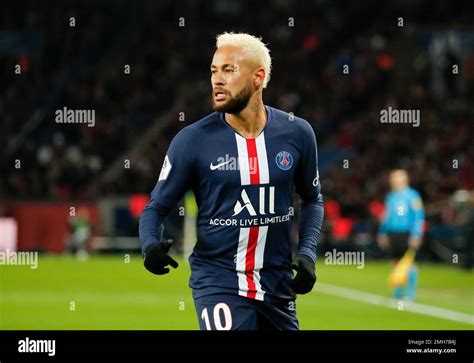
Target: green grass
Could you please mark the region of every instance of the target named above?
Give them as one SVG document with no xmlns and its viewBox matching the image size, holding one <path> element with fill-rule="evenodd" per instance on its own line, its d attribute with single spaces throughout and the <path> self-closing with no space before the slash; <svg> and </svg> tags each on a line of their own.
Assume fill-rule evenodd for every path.
<svg viewBox="0 0 474 363">
<path fill-rule="evenodd" d="M 83 263 L 72 257 L 41 255 L 38 268 L 34 271 L 27 266 L 0 266 L 0 329 L 198 329 L 197 317 L 188 284 L 189 268 L 187 261 L 180 260 L 180 267 L 166 276 L 154 276 L 143 268 L 140 256 L 132 255 L 129 263 L 125 263 L 122 256 L 93 256 Z M 420 314 L 351 300 L 318 292 L 317 286 L 312 293 L 298 298 L 297 303 L 298 318 L 302 329 L 472 329 L 473 325 Z M 420 264 L 420 284 L 417 302 L 474 315 L 474 280 L 472 272 L 443 265 Z M 369 262 L 362 270 L 352 266 L 326 266 L 321 258 L 318 268 L 318 278 L 320 282 L 385 296 L 391 296 L 386 282 L 390 266 L 385 262 Z"/>
</svg>

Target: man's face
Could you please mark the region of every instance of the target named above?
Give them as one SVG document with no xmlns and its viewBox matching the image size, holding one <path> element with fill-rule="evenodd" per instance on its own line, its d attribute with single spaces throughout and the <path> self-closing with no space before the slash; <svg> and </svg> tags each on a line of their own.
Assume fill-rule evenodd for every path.
<svg viewBox="0 0 474 363">
<path fill-rule="evenodd" d="M 400 190 L 408 186 L 408 177 L 407 173 L 403 170 L 395 170 L 390 173 L 389 178 L 389 183 L 392 190 Z"/>
<path fill-rule="evenodd" d="M 218 112 L 223 112 L 233 114 L 241 112 L 247 105 L 255 90 L 252 84 L 252 75 L 249 64 L 244 58 L 243 52 L 240 48 L 232 46 L 222 46 L 216 50 L 212 61 L 211 68 L 212 100 L 214 110 Z"/>
</svg>

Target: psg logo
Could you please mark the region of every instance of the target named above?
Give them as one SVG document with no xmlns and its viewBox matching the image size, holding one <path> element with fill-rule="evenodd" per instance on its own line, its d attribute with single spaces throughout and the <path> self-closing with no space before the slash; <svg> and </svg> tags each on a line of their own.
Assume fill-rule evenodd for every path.
<svg viewBox="0 0 474 363">
<path fill-rule="evenodd" d="M 278 167 L 283 170 L 289 170 L 291 167 L 293 163 L 293 158 L 291 154 L 289 152 L 285 151 L 280 151 L 276 156 L 275 161 Z"/>
</svg>

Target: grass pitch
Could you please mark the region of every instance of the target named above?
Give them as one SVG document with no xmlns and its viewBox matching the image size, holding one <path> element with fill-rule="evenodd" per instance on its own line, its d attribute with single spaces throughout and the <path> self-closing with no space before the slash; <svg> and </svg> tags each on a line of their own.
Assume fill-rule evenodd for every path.
<svg viewBox="0 0 474 363">
<path fill-rule="evenodd" d="M 128 259 L 122 255 L 108 256 L 94 255 L 82 262 L 71 256 L 39 255 L 38 269 L 32 269 L 28 266 L 0 266 L 0 329 L 26 329 L 30 330 L 49 329 L 112 329 L 191 330 L 198 329 L 197 318 L 188 282 L 190 272 L 188 262 L 181 259 L 179 268 L 164 276 L 155 276 L 145 271 L 140 255 L 131 255 Z M 425 329 L 432 330 L 455 329 L 473 329 L 472 320 L 474 313 L 474 276 L 472 272 L 446 265 L 420 264 L 420 281 L 417 300 L 421 307 L 416 312 L 361 300 L 356 293 L 352 298 L 330 293 L 323 286 L 343 288 L 378 296 L 384 301 L 384 297 L 390 297 L 387 280 L 390 267 L 388 261 L 366 262 L 364 269 L 358 269 L 354 266 L 327 266 L 321 258 L 317 266 L 318 281 L 312 293 L 297 298 L 297 311 L 301 329 L 345 329 L 349 330 L 370 329 Z M 455 321 L 444 316 L 425 315 L 423 306 L 435 307 L 467 317 L 465 322 Z M 318 292 L 318 283 L 322 286 Z"/>
</svg>

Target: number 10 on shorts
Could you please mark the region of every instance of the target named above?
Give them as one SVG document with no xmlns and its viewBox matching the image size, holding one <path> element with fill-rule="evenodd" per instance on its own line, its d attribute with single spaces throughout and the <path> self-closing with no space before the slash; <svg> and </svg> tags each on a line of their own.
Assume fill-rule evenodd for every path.
<svg viewBox="0 0 474 363">
<path fill-rule="evenodd" d="M 232 317 L 231 312 L 229 306 L 225 303 L 219 303 L 214 306 L 214 308 L 212 312 L 214 329 L 215 330 L 231 330 L 232 326 Z M 208 308 L 207 307 L 202 310 L 201 317 L 205 324 L 207 330 L 213 330 L 211 326 L 211 320 L 209 314 Z"/>
</svg>

